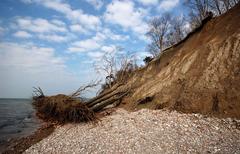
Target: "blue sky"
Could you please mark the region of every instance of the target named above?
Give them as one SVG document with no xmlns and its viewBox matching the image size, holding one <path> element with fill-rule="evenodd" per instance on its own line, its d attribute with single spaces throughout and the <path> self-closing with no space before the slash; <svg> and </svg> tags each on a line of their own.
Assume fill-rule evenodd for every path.
<svg viewBox="0 0 240 154">
<path fill-rule="evenodd" d="M 97 63 L 101 65 L 101 57 L 106 53 L 110 53 L 116 50 L 119 46 L 125 49 L 121 52 L 130 52 L 135 54 L 140 62 L 148 54 L 144 49 L 149 40 L 144 36 L 148 28 L 147 21 L 153 17 L 158 16 L 165 12 L 170 12 L 176 15 L 182 15 L 186 12 L 181 0 L 176 0 L 114 0 L 25 0 L 1 0 L 0 5 L 0 97 L 31 97 L 32 86 L 41 86 L 44 91 L 49 95 L 59 93 L 70 93 L 82 85 L 96 79 L 100 79 L 102 75 L 96 73 L 93 64 Z"/>
</svg>

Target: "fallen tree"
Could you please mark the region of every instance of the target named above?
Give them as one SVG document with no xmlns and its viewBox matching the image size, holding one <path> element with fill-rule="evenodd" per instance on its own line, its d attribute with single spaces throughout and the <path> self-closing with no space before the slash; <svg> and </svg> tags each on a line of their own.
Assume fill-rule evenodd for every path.
<svg viewBox="0 0 240 154">
<path fill-rule="evenodd" d="M 116 85 L 104 92 L 98 96 L 86 102 L 82 102 L 78 97 L 84 91 L 88 88 L 95 87 L 100 82 L 95 82 L 79 88 L 78 90 L 69 96 L 61 94 L 54 96 L 45 96 L 41 88 L 40 87 L 36 88 L 34 87 L 33 105 L 37 111 L 37 115 L 42 119 L 49 121 L 50 120 L 56 121 L 61 123 L 74 122 L 83 122 L 92 121 L 96 120 L 95 112 L 100 111 L 109 105 L 116 102 L 120 103 L 124 96 L 129 95 L 130 90 L 123 87 L 122 84 Z"/>
<path fill-rule="evenodd" d="M 79 100 L 66 95 L 58 94 L 60 95 L 52 96 L 47 96 L 36 98 L 34 99 L 33 104 L 37 112 L 38 117 L 39 117 L 44 120 L 49 121 L 56 121 L 60 123 L 75 122 L 83 122 L 92 121 L 96 119 L 95 113 Z"/>
<path fill-rule="evenodd" d="M 109 97 L 109 98 L 102 101 L 101 101 L 92 107 L 90 109 L 96 112 L 97 111 L 99 111 L 105 107 L 117 101 L 120 101 L 119 104 L 121 101 L 121 99 L 129 93 L 127 92 L 123 93 L 120 93 L 120 95 L 115 95 L 111 97 Z"/>
</svg>

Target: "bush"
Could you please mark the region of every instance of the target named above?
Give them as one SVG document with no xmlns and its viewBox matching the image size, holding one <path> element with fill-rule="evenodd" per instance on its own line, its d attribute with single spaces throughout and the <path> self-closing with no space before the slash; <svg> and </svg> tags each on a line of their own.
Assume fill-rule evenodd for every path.
<svg viewBox="0 0 240 154">
<path fill-rule="evenodd" d="M 153 58 L 148 56 L 146 57 L 145 57 L 143 61 L 146 63 L 144 64 L 146 64 L 150 63 L 153 59 Z"/>
</svg>

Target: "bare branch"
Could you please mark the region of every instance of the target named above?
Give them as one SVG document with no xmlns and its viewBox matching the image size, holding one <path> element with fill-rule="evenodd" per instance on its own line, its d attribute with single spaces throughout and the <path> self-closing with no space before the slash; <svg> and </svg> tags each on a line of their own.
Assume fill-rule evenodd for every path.
<svg viewBox="0 0 240 154">
<path fill-rule="evenodd" d="M 100 84 L 101 80 L 96 81 L 98 80 L 94 81 L 92 81 L 88 84 L 86 86 L 82 86 L 78 89 L 72 94 L 71 93 L 70 97 L 76 97 L 80 96 L 83 92 L 90 88 L 92 88 L 98 86 Z"/>
<path fill-rule="evenodd" d="M 45 96 L 41 88 L 39 87 L 33 87 L 33 98 L 37 98 L 44 97 Z"/>
</svg>

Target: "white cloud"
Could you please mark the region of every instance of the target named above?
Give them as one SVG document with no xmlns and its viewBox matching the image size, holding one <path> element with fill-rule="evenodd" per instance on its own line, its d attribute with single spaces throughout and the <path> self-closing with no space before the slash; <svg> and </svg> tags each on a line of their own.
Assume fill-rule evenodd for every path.
<svg viewBox="0 0 240 154">
<path fill-rule="evenodd" d="M 98 42 L 102 42 L 107 39 L 108 35 L 107 37 L 104 33 L 98 32 L 96 34 L 92 39 Z M 111 37 L 110 35 L 109 37 Z"/>
<path fill-rule="evenodd" d="M 70 48 L 68 48 L 69 52 L 86 52 L 95 50 L 99 48 L 100 48 L 101 45 L 100 44 L 97 40 L 93 39 L 88 39 L 84 40 L 78 41 L 72 43 Z"/>
<path fill-rule="evenodd" d="M 157 5 L 158 4 L 158 0 L 137 0 L 144 5 L 147 5 L 145 6 L 150 5 Z"/>
<path fill-rule="evenodd" d="M 117 47 L 115 45 L 111 45 L 109 46 L 102 46 L 101 49 L 103 52 L 108 53 L 113 53 L 117 51 Z"/>
<path fill-rule="evenodd" d="M 82 28 L 84 27 L 78 24 L 75 24 L 70 26 L 71 31 L 80 33 L 84 34 L 88 34 L 90 32 L 88 31 L 84 28 Z"/>
<path fill-rule="evenodd" d="M 97 42 L 97 41 L 92 39 L 88 39 L 86 40 L 78 41 L 73 43 L 74 46 L 80 47 L 88 49 L 96 49 L 100 47 L 100 46 Z"/>
<path fill-rule="evenodd" d="M 0 43 L 0 47 L 1 53 L 6 53 L 2 55 L 0 55 L 1 58 L 0 63 L 1 66 L 16 67 L 23 67 L 27 69 L 31 68 L 32 69 L 40 67 L 38 66 L 43 66 L 45 69 L 51 65 L 55 66 L 56 63 L 58 68 L 62 68 L 64 67 L 63 62 L 61 59 L 54 56 L 54 50 L 53 48 L 39 47 L 32 45 L 23 45 L 15 43 Z M 36 71 L 38 71 L 37 68 Z"/>
<path fill-rule="evenodd" d="M 88 3 L 92 5 L 95 9 L 99 10 L 103 5 L 103 1 L 101 0 L 86 0 Z"/>
<path fill-rule="evenodd" d="M 65 64 L 65 59 L 61 57 L 55 55 L 55 49 L 46 47 L 41 47 L 34 45 L 25 45 L 16 43 L 4 42 L 0 42 L 0 78 L 1 82 L 0 91 L 0 97 L 30 97 L 32 92 L 32 86 L 41 86 L 46 94 L 50 94 L 58 92 L 61 93 L 65 92 L 68 93 L 75 89 L 73 87 L 77 88 L 78 85 L 73 85 L 80 82 L 72 73 L 68 72 L 67 66 Z"/>
<path fill-rule="evenodd" d="M 61 42 L 65 42 L 71 39 L 67 36 L 65 36 L 54 34 L 40 34 L 39 33 L 38 38 L 44 40 L 51 42 L 56 42 L 60 43 Z"/>
<path fill-rule="evenodd" d="M 69 52 L 72 53 L 83 52 L 87 52 L 99 49 L 102 45 L 103 43 L 107 38 L 107 37 L 104 33 L 98 32 L 91 38 L 79 41 L 77 41 L 73 42 L 69 48 L 68 49 Z"/>
<path fill-rule="evenodd" d="M 122 35 L 113 33 L 110 29 L 106 28 L 102 30 L 104 34 L 108 37 L 110 37 L 108 38 L 114 40 L 119 41 L 124 41 L 129 39 L 130 37 L 127 35 Z"/>
<path fill-rule="evenodd" d="M 73 46 L 71 47 L 69 47 L 68 50 L 69 53 L 82 53 L 87 52 L 85 48 Z"/>
<path fill-rule="evenodd" d="M 66 25 L 63 21 L 55 19 L 53 19 L 52 22 L 53 23 L 59 26 L 66 26 Z"/>
<path fill-rule="evenodd" d="M 91 38 L 79 41 L 74 41 L 68 49 L 68 51 L 71 53 L 77 53 L 88 52 L 93 51 L 100 50 L 101 47 L 104 47 L 101 49 L 106 49 L 109 51 L 110 49 L 110 47 L 112 48 L 113 46 L 108 46 L 104 46 L 104 44 L 109 38 L 110 40 L 123 41 L 129 39 L 129 36 L 127 35 L 121 35 L 113 33 L 110 29 L 104 28 L 106 29 L 102 29 L 101 32 L 96 32 L 95 36 L 94 36 Z M 106 48 L 107 47 L 108 47 L 108 49 Z"/>
<path fill-rule="evenodd" d="M 57 21 L 48 21 L 48 20 L 40 18 L 34 19 L 27 17 L 18 17 L 16 20 L 18 28 L 29 31 L 38 33 L 42 33 L 59 32 L 67 32 L 67 30 L 65 26 L 63 25 L 56 24 L 56 22 Z"/>
<path fill-rule="evenodd" d="M 54 10 L 64 14 L 69 14 L 72 10 L 70 5 L 66 3 L 60 2 L 62 1 L 46 0 L 42 1 L 34 0 L 33 1 L 46 7 Z"/>
<path fill-rule="evenodd" d="M 33 37 L 33 35 L 28 32 L 33 32 L 35 37 L 39 39 L 51 42 L 55 42 L 59 43 L 62 42 L 66 42 L 75 38 L 77 37 L 72 33 L 68 32 L 68 30 L 65 23 L 63 21 L 55 19 L 51 20 L 42 19 L 42 18 L 33 19 L 29 17 L 17 17 L 16 20 L 16 24 L 15 29 L 21 29 L 13 35 L 16 37 L 24 38 L 28 38 Z"/>
<path fill-rule="evenodd" d="M 115 0 L 107 6 L 107 9 L 104 15 L 105 20 L 110 23 L 119 25 L 123 27 L 125 29 L 130 29 L 138 34 L 145 34 L 146 30 L 147 30 L 147 26 L 146 22 L 144 22 L 145 13 L 144 9 L 136 9 L 133 2 L 129 1 L 119 1 Z"/>
<path fill-rule="evenodd" d="M 87 53 L 89 57 L 90 57 L 94 60 L 97 61 L 101 60 L 104 55 L 104 52 L 98 51 L 94 51 L 96 52 L 89 52 Z"/>
<path fill-rule="evenodd" d="M 67 15 L 69 19 L 76 23 L 78 23 L 85 27 L 84 28 L 88 29 L 92 29 L 93 30 L 97 28 L 101 23 L 100 19 L 96 16 L 91 15 L 83 13 L 83 11 L 81 10 L 72 10 L 71 13 L 70 13 Z"/>
<path fill-rule="evenodd" d="M 178 5 L 179 4 L 179 0 L 162 0 L 159 7 L 159 10 L 162 10 L 163 9 L 167 11 L 172 9 Z"/>
<path fill-rule="evenodd" d="M 97 28 L 101 23 L 100 19 L 96 16 L 89 14 L 84 13 L 81 9 L 72 9 L 70 5 L 59 0 L 54 1 L 52 0 L 42 0 L 44 1 L 38 0 L 33 0 L 31 1 L 41 5 L 45 6 L 45 7 L 56 11 L 65 15 L 68 19 L 74 23 L 82 24 L 80 25 L 84 26 L 84 28 L 88 29 L 92 29 L 92 30 Z"/>
<path fill-rule="evenodd" d="M 16 36 L 14 37 L 23 38 L 30 38 L 33 36 L 31 34 L 25 31 L 18 31 L 12 35 Z"/>
</svg>

